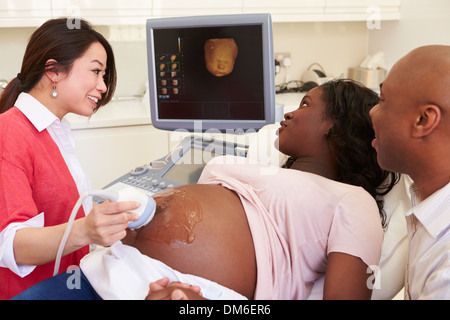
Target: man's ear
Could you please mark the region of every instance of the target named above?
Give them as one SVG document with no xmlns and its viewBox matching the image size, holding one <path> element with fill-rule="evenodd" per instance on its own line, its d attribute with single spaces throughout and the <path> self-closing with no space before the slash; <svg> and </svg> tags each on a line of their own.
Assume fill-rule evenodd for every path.
<svg viewBox="0 0 450 320">
<path fill-rule="evenodd" d="M 414 137 L 421 138 L 429 135 L 436 128 L 440 121 L 441 117 L 441 111 L 439 107 L 435 105 L 430 104 L 426 105 L 420 107 L 420 113 L 416 120 L 414 124 Z"/>
<path fill-rule="evenodd" d="M 45 75 L 51 82 L 55 83 L 59 81 L 60 73 L 58 70 L 59 69 L 58 62 L 54 59 L 50 59 L 46 62 L 45 67 Z"/>
</svg>

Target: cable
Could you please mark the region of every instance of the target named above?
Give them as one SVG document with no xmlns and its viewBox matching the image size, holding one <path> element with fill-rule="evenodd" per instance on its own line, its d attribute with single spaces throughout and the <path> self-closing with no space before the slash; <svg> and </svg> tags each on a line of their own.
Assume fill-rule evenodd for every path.
<svg viewBox="0 0 450 320">
<path fill-rule="evenodd" d="M 314 66 L 316 66 L 320 67 L 320 68 L 323 73 L 323 74 L 327 74 L 326 73 L 323 67 L 319 63 L 315 62 L 316 63 L 312 63 L 307 69 L 308 70 L 312 70 L 310 69 Z"/>
<path fill-rule="evenodd" d="M 53 275 L 56 276 L 59 272 L 60 264 L 63 253 L 67 240 L 69 236 L 76 216 L 85 198 L 89 196 L 99 196 L 108 199 L 112 201 L 117 201 L 118 197 L 118 193 L 113 191 L 97 190 L 87 191 L 82 194 L 74 206 L 70 216 L 64 233 L 58 249 L 55 262 L 54 273 Z"/>
<path fill-rule="evenodd" d="M 275 86 L 276 94 L 282 93 L 297 92 L 306 92 L 310 90 L 312 86 L 304 85 L 307 84 L 300 80 L 292 80 L 286 83 L 282 83 Z"/>
</svg>

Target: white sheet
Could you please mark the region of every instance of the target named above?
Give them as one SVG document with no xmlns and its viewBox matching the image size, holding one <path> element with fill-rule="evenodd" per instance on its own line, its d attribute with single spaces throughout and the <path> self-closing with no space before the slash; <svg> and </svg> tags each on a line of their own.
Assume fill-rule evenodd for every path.
<svg viewBox="0 0 450 320">
<path fill-rule="evenodd" d="M 206 279 L 191 275 L 181 273 L 173 269 L 161 262 L 142 254 L 135 248 L 118 242 L 108 248 L 100 248 L 84 257 L 80 263 L 81 269 L 96 291 L 104 300 L 142 300 L 147 296 L 149 289 L 149 284 L 162 278 L 167 277 L 172 281 L 178 281 L 189 284 L 199 286 L 205 298 L 213 300 L 241 300 L 246 298 L 234 291 Z"/>
</svg>

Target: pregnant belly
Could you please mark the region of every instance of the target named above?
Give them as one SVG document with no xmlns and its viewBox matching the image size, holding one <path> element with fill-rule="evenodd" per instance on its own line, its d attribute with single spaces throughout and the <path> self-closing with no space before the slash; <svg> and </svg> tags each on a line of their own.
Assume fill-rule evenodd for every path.
<svg viewBox="0 0 450 320">
<path fill-rule="evenodd" d="M 154 196 L 157 206 L 154 219 L 145 227 L 134 231 L 129 230 L 127 237 L 122 242 L 135 247 L 142 253 L 165 263 L 171 267 L 181 272 L 197 275 L 216 282 L 240 293 L 251 299 L 253 295 L 256 283 L 256 263 L 253 243 L 245 212 L 238 196 L 232 191 L 217 185 L 188 185 L 162 191 Z"/>
</svg>

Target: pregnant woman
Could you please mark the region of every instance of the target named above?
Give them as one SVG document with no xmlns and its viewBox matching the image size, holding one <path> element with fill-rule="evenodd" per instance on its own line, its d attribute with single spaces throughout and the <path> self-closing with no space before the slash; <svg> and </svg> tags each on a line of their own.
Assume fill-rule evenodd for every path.
<svg viewBox="0 0 450 320">
<path fill-rule="evenodd" d="M 149 284 L 167 275 L 184 283 L 200 286 L 205 298 L 227 298 L 239 296 L 251 299 L 304 299 L 308 297 L 315 281 L 325 274 L 324 298 L 369 299 L 372 294 L 367 285 L 369 267 L 378 265 L 383 235 L 384 214 L 379 196 L 389 191 L 396 179 L 392 176 L 387 186 L 380 187 L 390 174 L 379 167 L 371 143 L 374 138 L 368 111 L 378 103 L 378 96 L 370 90 L 350 80 L 336 80 L 310 90 L 302 100 L 298 109 L 285 115 L 278 132 L 277 144 L 280 151 L 291 156 L 283 169 L 279 168 L 275 174 L 268 174 L 263 165 L 253 164 L 241 158 L 227 156 L 215 158 L 207 164 L 197 185 L 189 185 L 167 190 L 154 196 L 157 206 L 155 217 L 146 227 L 128 233 L 125 239 L 109 248 L 92 253 L 83 259 L 81 266 L 84 293 L 88 287 L 92 298 L 134 298 L 133 294 L 140 289 L 139 298 L 146 298 Z M 26 299 L 40 295 L 46 298 L 75 298 L 74 290 L 55 296 L 44 294 L 61 277 L 60 283 L 66 282 L 68 275 L 61 275 L 37 285 L 17 298 Z M 157 274 L 149 276 L 155 269 Z M 126 295 L 127 288 L 133 288 Z"/>
</svg>

